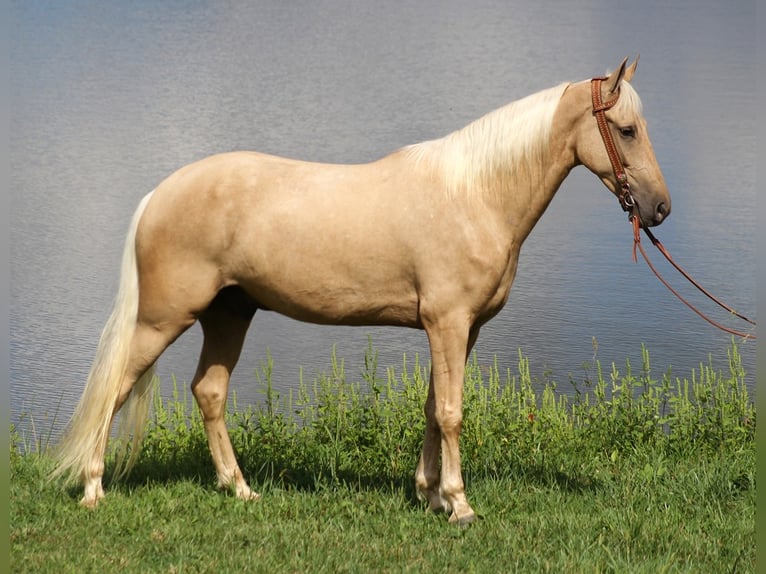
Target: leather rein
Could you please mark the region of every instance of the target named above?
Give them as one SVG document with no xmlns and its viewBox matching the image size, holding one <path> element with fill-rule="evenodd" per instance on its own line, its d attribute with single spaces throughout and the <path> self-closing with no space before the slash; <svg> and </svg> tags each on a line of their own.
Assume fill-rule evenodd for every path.
<svg viewBox="0 0 766 574">
<path fill-rule="evenodd" d="M 654 274 L 678 299 L 703 319 L 712 325 L 730 334 L 748 339 L 757 339 L 756 335 L 740 331 L 724 326 L 709 318 L 685 299 L 663 278 L 650 261 L 640 241 L 640 233 L 641 225 L 636 202 L 632 194 L 626 171 L 609 128 L 605 112 L 616 104 L 620 94 L 618 90 L 610 100 L 603 101 L 601 91 L 602 83 L 606 78 L 592 78 L 591 87 L 593 112 L 619 188 L 614 191 L 624 211 L 629 212 L 629 220 L 632 224 L 634 237 L 633 252 L 633 260 L 637 263 L 636 248 L 640 251 L 642 256 Z M 755 326 L 756 322 L 737 312 L 707 291 L 697 282 L 679 265 L 675 262 L 667 250 L 648 228 L 642 228 L 647 236 L 663 255 L 692 285 L 718 305 L 733 315 Z"/>
</svg>

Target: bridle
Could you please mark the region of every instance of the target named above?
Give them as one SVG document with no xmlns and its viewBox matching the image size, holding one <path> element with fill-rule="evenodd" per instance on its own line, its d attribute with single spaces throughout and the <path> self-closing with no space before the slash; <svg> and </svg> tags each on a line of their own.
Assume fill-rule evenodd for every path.
<svg viewBox="0 0 766 574">
<path fill-rule="evenodd" d="M 677 298 L 698 315 L 712 325 L 728 333 L 748 339 L 757 339 L 756 335 L 735 330 L 724 326 L 712 320 L 700 311 L 685 299 L 660 275 L 647 256 L 640 241 L 640 231 L 641 227 L 637 204 L 632 194 L 626 171 L 609 128 L 606 116 L 606 111 L 613 107 L 619 99 L 620 94 L 618 90 L 610 100 L 603 101 L 601 93 L 602 82 L 608 78 L 598 77 L 591 80 L 591 86 L 593 113 L 615 176 L 617 187 L 615 193 L 623 210 L 627 212 L 629 220 L 632 225 L 634 237 L 633 252 L 633 260 L 637 263 L 636 248 L 638 248 L 650 268 L 658 278 Z M 653 244 L 676 269 L 699 290 L 714 302 L 735 316 L 755 326 L 754 321 L 739 313 L 711 294 L 698 283 L 678 264 L 674 261 L 665 247 L 651 232 L 647 227 L 643 229 Z"/>
<path fill-rule="evenodd" d="M 599 131 L 608 155 L 619 189 L 615 193 L 624 211 L 631 212 L 631 220 L 633 217 L 636 204 L 632 194 L 625 169 L 613 139 L 606 117 L 606 111 L 613 107 L 619 99 L 620 91 L 616 92 L 613 97 L 605 102 L 602 99 L 601 90 L 602 82 L 607 78 L 600 77 L 591 79 L 591 86 L 593 113 L 596 119 Z"/>
</svg>

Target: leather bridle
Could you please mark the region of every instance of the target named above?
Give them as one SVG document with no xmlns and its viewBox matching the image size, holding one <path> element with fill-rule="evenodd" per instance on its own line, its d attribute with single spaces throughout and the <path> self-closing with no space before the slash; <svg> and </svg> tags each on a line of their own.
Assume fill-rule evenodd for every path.
<svg viewBox="0 0 766 574">
<path fill-rule="evenodd" d="M 609 128 L 606 116 L 606 111 L 613 107 L 619 99 L 620 94 L 618 90 L 613 97 L 606 101 L 602 101 L 601 87 L 605 77 L 599 77 L 591 79 L 591 86 L 593 113 L 596 119 L 599 131 L 611 163 L 618 188 L 614 191 L 624 211 L 631 213 L 631 220 L 635 214 L 636 203 L 632 194 L 626 171 Z"/>
</svg>

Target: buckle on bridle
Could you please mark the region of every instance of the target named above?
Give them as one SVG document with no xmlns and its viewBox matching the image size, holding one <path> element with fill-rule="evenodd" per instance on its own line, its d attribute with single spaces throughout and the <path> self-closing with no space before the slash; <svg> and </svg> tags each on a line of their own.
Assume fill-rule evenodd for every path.
<svg viewBox="0 0 766 574">
<path fill-rule="evenodd" d="M 624 211 L 631 211 L 636 205 L 635 200 L 631 192 L 630 186 L 624 173 L 622 179 L 620 187 L 622 191 L 618 197 L 620 203 Z"/>
</svg>

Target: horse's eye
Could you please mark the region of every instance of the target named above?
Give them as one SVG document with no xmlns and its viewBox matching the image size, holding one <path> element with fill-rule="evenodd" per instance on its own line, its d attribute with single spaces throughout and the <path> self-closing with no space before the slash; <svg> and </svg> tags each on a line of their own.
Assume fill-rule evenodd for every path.
<svg viewBox="0 0 766 574">
<path fill-rule="evenodd" d="M 622 128 L 618 128 L 618 130 L 620 134 L 623 138 L 630 139 L 635 137 L 635 129 L 632 127 L 620 127 Z"/>
</svg>

